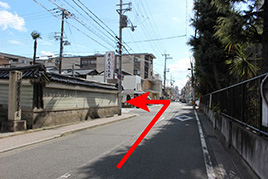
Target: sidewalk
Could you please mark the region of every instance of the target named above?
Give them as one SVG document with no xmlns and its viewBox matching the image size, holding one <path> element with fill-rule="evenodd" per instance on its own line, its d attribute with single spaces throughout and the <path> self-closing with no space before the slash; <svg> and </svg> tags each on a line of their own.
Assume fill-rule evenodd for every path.
<svg viewBox="0 0 268 179">
<path fill-rule="evenodd" d="M 213 129 L 213 125 L 211 121 L 205 116 L 205 114 L 197 110 L 198 116 L 200 120 L 203 129 L 204 135 L 210 155 L 214 171 L 218 179 L 230 178 L 245 179 L 257 179 L 259 178 L 254 172 L 239 155 L 238 153 L 233 150 L 235 149 L 229 148 L 227 147 L 221 134 L 217 131 Z"/>
<path fill-rule="evenodd" d="M 70 125 L 60 126 L 56 127 L 46 128 L 16 132 L 4 133 L 0 133 L 0 153 L 6 152 L 12 150 L 23 147 L 53 139 L 57 138 L 76 132 L 90 128 L 122 120 L 138 116 L 137 114 L 122 114 L 121 116 L 117 116 L 108 118 L 104 118 L 87 121 Z"/>
</svg>

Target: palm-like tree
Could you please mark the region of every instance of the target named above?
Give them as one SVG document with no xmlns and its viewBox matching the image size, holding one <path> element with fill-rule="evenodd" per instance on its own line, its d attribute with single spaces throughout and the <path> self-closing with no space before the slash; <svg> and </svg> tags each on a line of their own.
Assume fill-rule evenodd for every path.
<svg viewBox="0 0 268 179">
<path fill-rule="evenodd" d="M 42 39 L 40 33 L 36 31 L 33 31 L 31 34 L 32 37 L 34 41 L 34 51 L 33 62 L 33 66 L 35 64 L 36 58 L 37 42 L 38 37 L 40 39 Z"/>
<path fill-rule="evenodd" d="M 237 44 L 233 47 L 235 47 L 235 55 L 233 59 L 230 59 L 226 61 L 226 65 L 227 63 L 229 66 L 230 73 L 243 79 L 244 80 L 251 78 L 257 74 L 257 70 L 258 71 L 261 69 L 257 66 L 256 66 L 249 61 L 249 55 L 246 55 L 246 54 L 243 48 L 240 44 Z M 256 59 L 250 59 L 253 61 L 259 59 L 254 58 Z"/>
</svg>

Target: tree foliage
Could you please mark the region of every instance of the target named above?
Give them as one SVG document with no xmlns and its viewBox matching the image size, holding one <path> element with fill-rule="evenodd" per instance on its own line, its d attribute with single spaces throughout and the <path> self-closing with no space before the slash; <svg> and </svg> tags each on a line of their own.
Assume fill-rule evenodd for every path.
<svg viewBox="0 0 268 179">
<path fill-rule="evenodd" d="M 249 55 L 246 55 L 243 48 L 240 44 L 236 44 L 235 49 L 235 54 L 234 58 L 227 60 L 226 59 L 226 64 L 230 65 L 229 66 L 230 74 L 232 74 L 237 77 L 242 79 L 243 80 L 247 80 L 245 79 L 251 78 L 256 75 L 256 73 L 259 69 L 259 67 L 254 65 L 254 64 L 249 61 Z M 256 60 L 258 59 L 254 59 L 252 60 Z"/>
<path fill-rule="evenodd" d="M 195 60 L 195 74 L 198 84 L 199 91 L 203 93 L 207 93 L 221 88 L 225 86 L 228 82 L 228 78 L 226 76 L 228 68 L 225 62 L 226 60 L 226 54 L 222 45 L 219 39 L 214 35 L 216 31 L 213 27 L 217 24 L 217 18 L 222 15 L 212 5 L 210 0 L 201 0 L 195 2 L 194 7 L 196 14 L 195 18 L 191 21 L 196 30 L 196 36 L 190 39 L 189 43 L 192 47 L 193 53 Z"/>
<path fill-rule="evenodd" d="M 196 62 L 195 67 L 195 75 L 201 92 L 206 93 L 252 77 L 260 73 L 260 66 L 263 72 L 268 72 L 268 65 L 264 65 L 267 61 L 267 53 L 262 55 L 256 50 L 252 50 L 259 48 L 259 44 L 262 44 L 263 48 L 263 52 L 267 52 L 267 28 L 267 16 L 265 22 L 265 12 L 267 12 L 267 4 L 262 6 L 262 0 L 200 0 L 194 2 L 194 8 L 195 16 L 192 20 L 192 25 L 196 30 L 195 36 L 190 39 L 189 43 L 192 47 L 194 57 Z M 242 3 L 246 3 L 248 7 L 246 10 L 238 10 L 237 5 Z M 263 65 L 259 65 L 261 61 Z"/>
</svg>

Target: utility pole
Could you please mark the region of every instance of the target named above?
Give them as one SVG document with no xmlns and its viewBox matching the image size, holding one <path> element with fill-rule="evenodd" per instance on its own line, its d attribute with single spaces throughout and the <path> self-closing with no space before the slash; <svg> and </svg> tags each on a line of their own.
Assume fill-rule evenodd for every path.
<svg viewBox="0 0 268 179">
<path fill-rule="evenodd" d="M 119 52 L 118 50 L 119 56 L 119 65 L 118 74 L 117 76 L 119 80 L 118 81 L 118 115 L 121 115 L 122 111 L 121 97 L 122 87 L 122 49 L 123 45 L 122 44 L 122 29 L 126 27 L 128 23 L 127 16 L 123 15 L 123 11 L 130 11 L 131 9 L 130 7 L 131 3 L 129 3 L 123 4 L 123 0 L 120 0 L 119 8 L 120 9 L 116 11 L 119 13 L 119 39 L 118 37 L 119 43 Z M 125 9 L 123 9 L 123 5 L 128 5 L 129 7 Z"/>
<path fill-rule="evenodd" d="M 59 74 L 61 74 L 62 70 L 62 58 L 63 54 L 62 56 L 63 50 L 63 43 L 64 43 L 63 39 L 64 29 L 64 20 L 65 18 L 68 19 L 68 17 L 70 14 L 71 13 L 64 9 L 61 9 L 62 13 L 62 18 L 61 31 L 60 44 L 60 48 L 59 63 Z"/>
<path fill-rule="evenodd" d="M 193 66 L 193 62 L 192 61 L 190 62 L 191 68 L 187 70 L 191 70 L 191 74 L 192 78 L 191 82 L 192 90 L 192 99 L 193 109 L 195 109 L 195 79 L 193 69 L 194 71 Z"/>
<path fill-rule="evenodd" d="M 122 75 L 121 77 L 122 73 L 122 28 L 123 30 L 122 23 L 122 16 L 123 12 L 122 7 L 122 0 L 120 0 L 119 18 L 119 66 L 118 75 L 119 79 L 118 88 L 118 115 L 121 115 L 122 109 L 121 99 L 122 83 Z"/>
<path fill-rule="evenodd" d="M 163 54 L 161 55 L 165 57 L 164 71 L 164 92 L 165 92 L 166 78 L 166 72 L 168 72 L 169 72 L 169 70 L 167 71 L 166 68 L 166 60 L 168 59 L 172 59 L 172 57 L 168 57 L 171 55 L 169 54 Z"/>
</svg>

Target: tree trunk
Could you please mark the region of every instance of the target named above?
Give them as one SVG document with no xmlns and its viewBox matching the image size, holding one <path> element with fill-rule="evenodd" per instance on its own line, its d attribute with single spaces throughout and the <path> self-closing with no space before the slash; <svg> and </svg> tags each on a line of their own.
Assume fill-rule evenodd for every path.
<svg viewBox="0 0 268 179">
<path fill-rule="evenodd" d="M 36 61 L 36 56 L 37 44 L 37 40 L 35 38 L 34 45 L 34 52 L 33 61 L 33 65 L 35 65 Z"/>
<path fill-rule="evenodd" d="M 263 7 L 263 25 L 264 23 L 263 30 L 263 35 L 262 33 L 263 38 L 261 39 L 263 39 L 262 44 L 263 48 L 262 53 L 262 73 L 267 73 L 268 71 L 268 4 L 267 0 L 265 0 Z"/>
<path fill-rule="evenodd" d="M 218 71 L 216 62 L 213 62 L 213 69 L 215 82 L 216 87 L 215 85 L 216 89 L 216 90 L 221 89 L 220 80 Z"/>
</svg>

